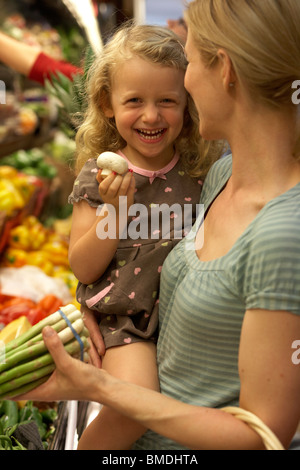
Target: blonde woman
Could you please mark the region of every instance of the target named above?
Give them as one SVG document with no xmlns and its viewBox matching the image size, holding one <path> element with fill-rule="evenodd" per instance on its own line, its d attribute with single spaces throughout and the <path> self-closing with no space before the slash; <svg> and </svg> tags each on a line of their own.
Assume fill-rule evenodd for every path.
<svg viewBox="0 0 300 470">
<path fill-rule="evenodd" d="M 47 344 L 57 363 L 58 369 L 48 383 L 31 395 L 42 398 L 82 398 L 100 401 L 137 421 L 150 429 L 134 447 L 141 449 L 264 449 L 264 443 L 255 430 L 222 408 L 230 406 L 240 407 L 260 418 L 274 433 L 285 448 L 289 447 L 300 419 L 300 374 L 296 348 L 300 337 L 300 197 L 299 122 L 298 108 L 292 100 L 294 82 L 300 78 L 300 4 L 298 0 L 194 0 L 188 4 L 186 16 L 188 31 L 186 50 L 189 63 L 184 84 L 196 103 L 200 119 L 200 133 L 204 139 L 227 139 L 233 154 L 216 162 L 206 178 L 201 196 L 205 211 L 203 247 L 197 245 L 200 227 L 194 241 L 184 240 L 178 244 L 165 261 L 162 273 L 160 300 L 160 326 L 157 355 L 161 394 L 117 380 L 104 372 L 98 371 L 97 381 L 92 368 L 72 360 L 66 354 L 50 329 Z M 75 394 L 71 388 L 79 385 L 75 373 L 85 383 Z"/>
</svg>

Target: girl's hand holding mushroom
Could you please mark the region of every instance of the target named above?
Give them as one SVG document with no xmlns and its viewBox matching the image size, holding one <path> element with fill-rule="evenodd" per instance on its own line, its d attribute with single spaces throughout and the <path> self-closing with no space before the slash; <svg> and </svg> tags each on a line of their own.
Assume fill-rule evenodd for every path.
<svg viewBox="0 0 300 470">
<path fill-rule="evenodd" d="M 97 158 L 97 164 L 100 169 L 97 175 L 97 180 L 99 183 L 99 192 L 100 196 L 105 203 L 113 206 L 118 211 L 123 204 L 126 203 L 128 208 L 134 203 L 135 181 L 133 174 L 133 170 L 129 169 L 126 160 L 117 154 L 110 152 L 104 152 Z M 128 199 L 120 199 L 120 197 L 125 197 Z"/>
</svg>

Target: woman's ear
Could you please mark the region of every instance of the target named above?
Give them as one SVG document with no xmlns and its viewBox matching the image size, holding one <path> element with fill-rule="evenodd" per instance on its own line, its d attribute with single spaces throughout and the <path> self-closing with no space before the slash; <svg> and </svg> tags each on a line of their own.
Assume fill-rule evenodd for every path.
<svg viewBox="0 0 300 470">
<path fill-rule="evenodd" d="M 222 79 L 224 87 L 226 90 L 231 89 L 235 86 L 237 78 L 233 66 L 232 62 L 226 50 L 222 49 L 219 49 L 217 55 L 219 62 L 221 65 L 221 69 Z"/>
</svg>

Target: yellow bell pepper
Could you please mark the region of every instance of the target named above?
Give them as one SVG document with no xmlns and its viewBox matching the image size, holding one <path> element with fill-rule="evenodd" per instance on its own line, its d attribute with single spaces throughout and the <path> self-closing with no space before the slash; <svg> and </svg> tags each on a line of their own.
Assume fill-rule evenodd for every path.
<svg viewBox="0 0 300 470">
<path fill-rule="evenodd" d="M 5 189 L 0 189 L 0 211 L 4 212 L 9 216 L 14 212 L 15 208 L 15 200 L 13 194 L 9 192 Z"/>
<path fill-rule="evenodd" d="M 17 169 L 11 166 L 7 165 L 1 165 L 0 168 L 0 178 L 12 178 L 16 177 L 18 173 Z"/>
<path fill-rule="evenodd" d="M 28 177 L 19 173 L 17 177 L 13 178 L 13 182 L 16 188 L 24 199 L 25 203 L 29 202 L 29 201 L 33 194 L 35 190 L 35 186 L 29 181 Z"/>
<path fill-rule="evenodd" d="M 27 253 L 25 250 L 13 248 L 9 248 L 4 252 L 3 259 L 3 265 L 7 267 L 21 267 L 27 264 Z"/>
<path fill-rule="evenodd" d="M 39 267 L 43 272 L 49 276 L 52 276 L 53 270 L 53 264 L 45 254 L 43 251 L 39 250 L 35 251 L 28 252 L 27 257 L 27 264 Z"/>
<path fill-rule="evenodd" d="M 31 323 L 29 321 L 26 316 L 22 316 L 14 320 L 4 327 L 4 328 L 0 333 L 0 341 L 3 341 L 5 344 L 14 339 L 18 337 L 32 327 Z"/>
<path fill-rule="evenodd" d="M 11 230 L 9 238 L 9 246 L 13 248 L 17 248 L 25 250 L 28 250 L 31 246 L 31 238 L 30 233 L 27 227 L 23 225 L 18 225 Z"/>
<path fill-rule="evenodd" d="M 42 250 L 48 258 L 48 259 L 52 261 L 53 264 L 57 266 L 58 265 L 67 267 L 69 266 L 68 255 L 68 249 L 63 243 L 57 242 L 46 242 L 41 248 Z"/>
<path fill-rule="evenodd" d="M 41 224 L 40 223 L 38 219 L 38 218 L 33 215 L 29 215 L 31 216 L 27 216 L 23 221 L 23 224 L 29 228 L 32 227 L 37 224 Z"/>
<path fill-rule="evenodd" d="M 14 208 L 16 209 L 20 209 L 24 207 L 25 206 L 25 202 L 22 196 L 11 180 L 7 178 L 1 178 L 0 181 L 0 189 L 1 193 L 5 192 L 12 195 L 14 202 Z"/>
<path fill-rule="evenodd" d="M 42 224 L 38 223 L 40 224 L 36 224 L 29 228 L 29 232 L 31 240 L 31 249 L 36 250 L 42 249 L 41 248 L 44 243 L 45 243 L 47 234 L 45 229 Z"/>
</svg>

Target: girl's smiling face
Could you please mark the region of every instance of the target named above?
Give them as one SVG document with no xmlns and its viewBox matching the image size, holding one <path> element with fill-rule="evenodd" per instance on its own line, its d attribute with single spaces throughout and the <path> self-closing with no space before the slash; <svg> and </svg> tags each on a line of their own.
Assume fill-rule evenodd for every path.
<svg viewBox="0 0 300 470">
<path fill-rule="evenodd" d="M 106 116 L 115 118 L 117 129 L 127 144 L 123 150 L 128 159 L 136 166 L 154 171 L 164 167 L 171 161 L 174 155 L 174 142 L 182 130 L 185 110 L 187 105 L 187 94 L 184 87 L 184 71 L 173 67 L 168 67 L 152 63 L 138 57 L 133 57 L 117 68 L 112 81 L 111 102 L 111 109 L 106 110 Z"/>
</svg>

